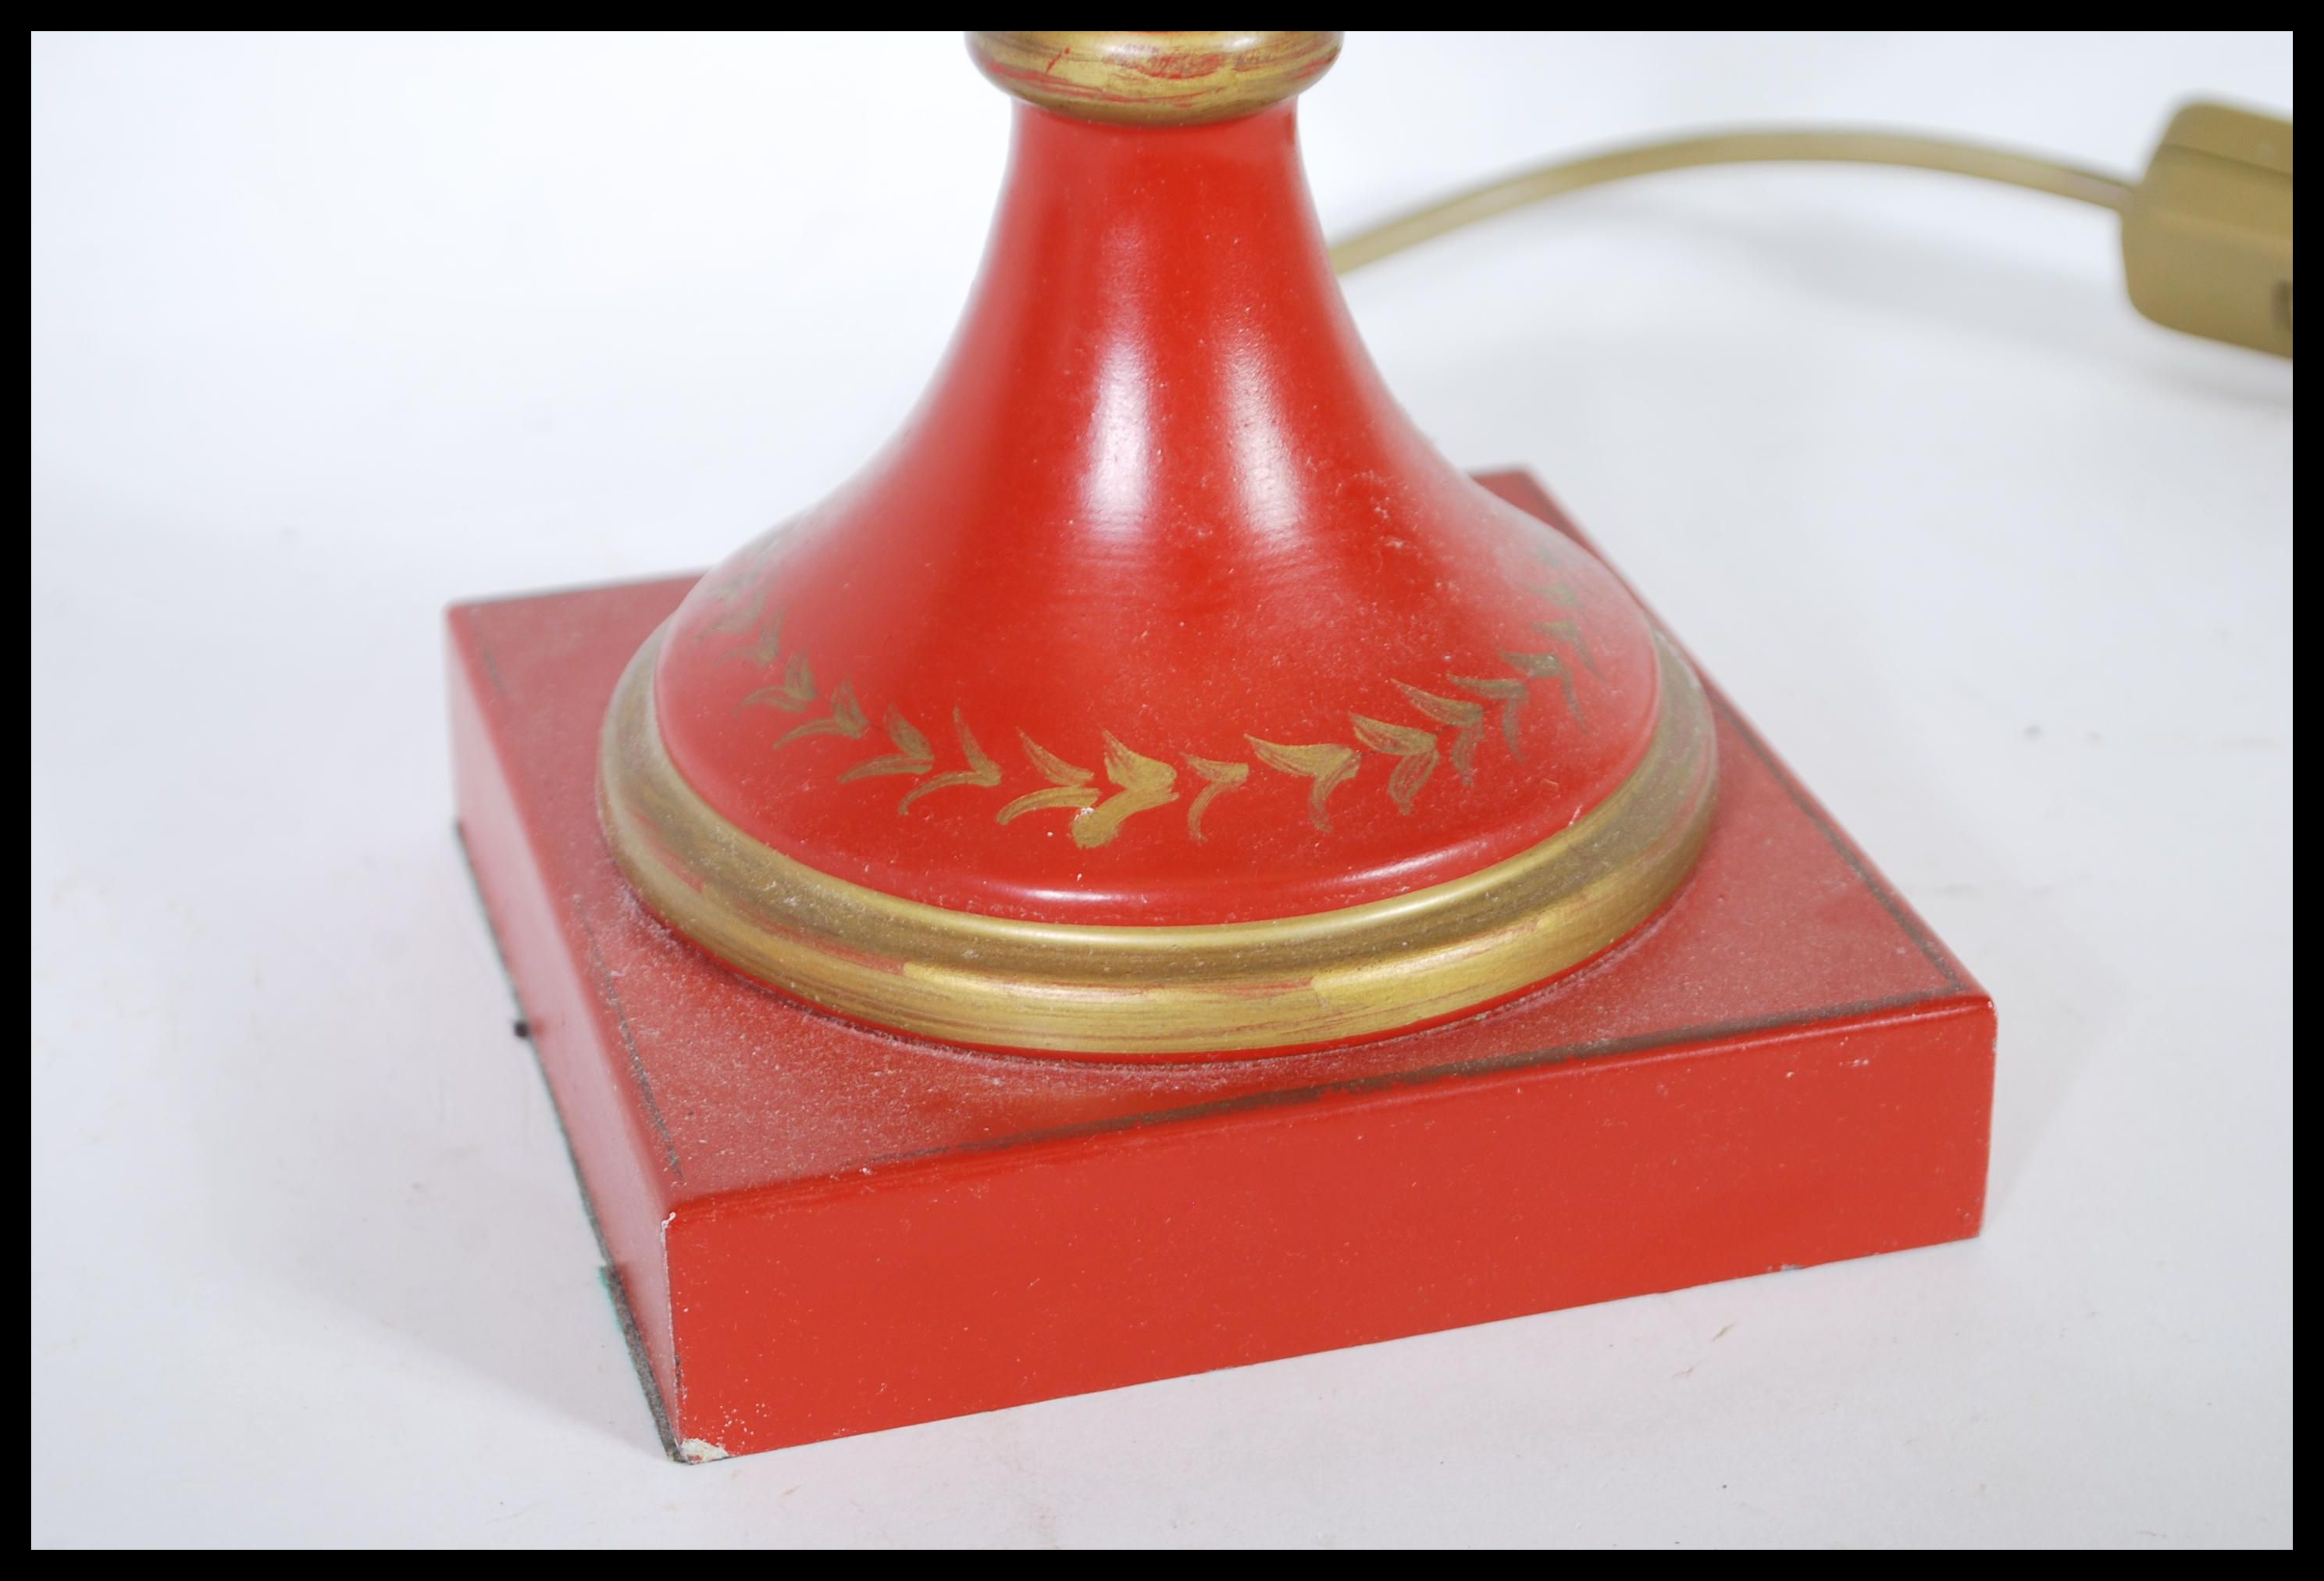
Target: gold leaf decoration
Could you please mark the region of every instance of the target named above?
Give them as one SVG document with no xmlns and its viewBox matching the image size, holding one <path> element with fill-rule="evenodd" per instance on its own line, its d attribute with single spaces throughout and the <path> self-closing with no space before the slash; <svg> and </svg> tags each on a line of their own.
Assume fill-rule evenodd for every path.
<svg viewBox="0 0 2324 1581">
<path fill-rule="evenodd" d="M 752 641 L 730 650 L 723 658 L 743 657 L 757 668 L 771 667 L 780 658 L 781 616 L 779 612 L 766 620 Z"/>
<path fill-rule="evenodd" d="M 709 587 L 709 596 L 725 613 L 696 630 L 696 640 L 705 640 L 713 635 L 731 635 L 752 629 L 764 612 L 773 584 L 761 577 L 782 541 L 779 527 L 764 535 L 715 574 L 715 584 Z M 750 595 L 747 604 L 742 602 L 746 592 Z"/>
<path fill-rule="evenodd" d="M 721 588 L 712 595 L 725 608 L 724 612 L 703 627 L 700 634 L 703 640 L 714 635 L 733 635 L 746 632 L 755 626 L 764 613 L 769 596 L 769 588 L 761 583 L 747 602 L 741 602 L 740 589 Z"/>
<path fill-rule="evenodd" d="M 1412 726 L 1391 724 L 1358 715 L 1350 715 L 1356 735 L 1365 747 L 1399 759 L 1390 777 L 1388 790 L 1400 814 L 1408 815 L 1417 797 L 1434 770 L 1438 757 L 1437 739 L 1433 733 Z"/>
<path fill-rule="evenodd" d="M 829 700 L 830 711 L 826 716 L 807 721 L 795 727 L 774 744 L 774 750 L 779 750 L 794 742 L 807 737 L 829 735 L 853 739 L 860 737 L 868 727 L 868 719 L 854 696 L 850 683 L 843 681 L 833 691 Z"/>
<path fill-rule="evenodd" d="M 1316 829 L 1330 831 L 1329 799 L 1360 772 L 1366 750 L 1395 759 L 1386 787 L 1400 815 L 1411 814 L 1443 755 L 1465 786 L 1476 784 L 1488 712 L 1498 707 L 1501 735 L 1514 761 L 1525 762 L 1522 712 L 1537 680 L 1555 680 L 1575 725 L 1588 728 L 1572 665 L 1603 675 L 1578 615 L 1562 614 L 1530 624 L 1554 646 L 1537 652 L 1502 651 L 1514 676 L 1448 676 L 1445 682 L 1468 696 L 1447 696 L 1398 680 L 1392 683 L 1434 729 L 1350 713 L 1358 748 L 1333 742 L 1293 744 L 1245 736 L 1261 764 L 1309 781 L 1308 812 Z M 1111 844 L 1135 815 L 1180 800 L 1179 771 L 1102 732 L 1109 793 L 1099 786 L 1096 773 L 1050 753 L 1019 730 L 1025 756 L 1047 785 L 1002 804 L 994 818 L 1003 826 L 1036 810 L 1064 809 L 1074 814 L 1067 826 L 1077 846 L 1087 849 Z M 896 804 L 900 817 L 924 796 L 949 788 L 1000 789 L 1006 775 L 981 745 L 957 706 L 952 714 L 963 766 L 938 774 L 929 739 L 891 706 L 882 723 L 891 751 L 854 764 L 839 775 L 840 782 L 901 774 L 918 780 Z M 768 616 L 769 586 L 748 587 L 761 568 L 753 562 L 731 571 L 711 595 L 724 608 L 703 631 L 748 639 L 727 652 L 769 670 L 781 661 L 782 615 Z M 1203 783 L 1186 807 L 1186 831 L 1191 841 L 1204 842 L 1204 818 L 1217 799 L 1249 784 L 1252 764 L 1187 754 L 1182 762 Z M 1572 559 L 1563 540 L 1545 539 L 1524 547 L 1541 571 L 1517 575 L 1534 594 L 1563 612 L 1579 612 L 1583 600 L 1565 578 Z M 800 713 L 817 700 L 814 672 L 804 652 L 791 654 L 779 683 L 752 689 L 737 706 Z M 775 743 L 776 749 L 813 735 L 861 738 L 870 726 L 849 682 L 831 692 L 825 716 L 802 722 Z"/>
<path fill-rule="evenodd" d="M 1102 846 L 1113 840 L 1129 817 L 1178 800 L 1175 786 L 1177 772 L 1167 764 L 1139 754 L 1106 732 L 1105 768 L 1108 779 L 1120 790 L 1075 819 L 1070 828 L 1076 845 L 1087 848 Z"/>
<path fill-rule="evenodd" d="M 1485 709 L 1480 703 L 1438 696 L 1401 682 L 1396 683 L 1416 709 L 1436 723 L 1454 727 L 1455 733 L 1448 755 L 1455 772 L 1466 785 L 1474 783 L 1475 754 L 1481 735 Z"/>
<path fill-rule="evenodd" d="M 1520 762 L 1526 761 L 1520 736 L 1518 712 L 1526 699 L 1525 682 L 1517 680 L 1453 676 L 1450 678 L 1456 686 L 1500 705 L 1500 719 L 1503 736 L 1512 756 Z"/>
<path fill-rule="evenodd" d="M 1206 839 L 1202 828 L 1203 817 L 1212 802 L 1219 797 L 1242 786 L 1248 780 L 1250 771 L 1249 764 L 1240 762 L 1218 761 L 1190 755 L 1185 760 L 1206 783 L 1188 808 L 1187 827 L 1189 836 L 1199 844 Z"/>
<path fill-rule="evenodd" d="M 1577 622 L 1570 619 L 1558 619 L 1535 623 L 1536 628 L 1552 638 L 1564 642 L 1576 652 L 1584 666 L 1594 675 L 1602 675 L 1589 645 L 1583 636 Z"/>
<path fill-rule="evenodd" d="M 995 822 L 1005 825 L 1028 813 L 1055 808 L 1086 809 L 1097 803 L 1102 792 L 1093 784 L 1093 772 L 1074 766 L 1044 749 L 1020 730 L 1020 742 L 1037 770 L 1052 783 L 1050 788 L 1019 797 L 1000 809 Z"/>
<path fill-rule="evenodd" d="M 1282 744 L 1246 736 L 1260 761 L 1277 771 L 1313 780 L 1309 799 L 1311 818 L 1317 829 L 1328 832 L 1331 827 L 1325 805 L 1330 794 L 1356 772 L 1361 763 L 1360 754 L 1352 748 L 1337 744 Z"/>
<path fill-rule="evenodd" d="M 900 816 L 919 798 L 938 790 L 959 786 L 996 787 L 1003 775 L 999 764 L 986 754 L 971 731 L 960 708 L 953 710 L 956 736 L 968 767 L 935 775 L 909 790 L 899 803 L 898 811 Z"/>
<path fill-rule="evenodd" d="M 857 764 L 840 774 L 840 782 L 844 783 L 864 778 L 899 774 L 919 775 L 927 773 L 934 767 L 934 754 L 928 740 L 897 710 L 890 707 L 883 722 L 883 730 L 895 751 Z"/>
<path fill-rule="evenodd" d="M 1553 652 L 1533 654 L 1508 652 L 1503 654 L 1505 661 L 1529 679 L 1554 679 L 1560 684 L 1566 704 L 1577 725 L 1583 724 L 1582 710 L 1569 669 L 1560 656 Z"/>
<path fill-rule="evenodd" d="M 800 712 L 815 700 L 817 694 L 807 656 L 802 652 L 793 654 L 786 668 L 783 680 L 779 684 L 758 689 L 745 696 L 737 707 L 765 707 L 787 712 Z"/>
<path fill-rule="evenodd" d="M 1551 596 L 1564 603 L 1575 603 L 1579 600 L 1563 578 L 1574 547 L 1563 532 L 1545 525 L 1532 535 L 1526 546 L 1529 557 L 1552 576 L 1548 587 L 1552 591 Z"/>
</svg>

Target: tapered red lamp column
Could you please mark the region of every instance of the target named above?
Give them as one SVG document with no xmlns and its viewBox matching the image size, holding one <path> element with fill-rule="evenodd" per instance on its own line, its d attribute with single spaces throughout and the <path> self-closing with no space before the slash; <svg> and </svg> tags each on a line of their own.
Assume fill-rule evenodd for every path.
<svg viewBox="0 0 2324 1581">
<path fill-rule="evenodd" d="M 1599 955 L 1647 919 L 1682 883 L 1707 829 L 1716 776 L 1708 708 L 1689 668 L 1598 561 L 1455 472 L 1397 408 L 1363 352 L 1331 272 L 1299 163 L 1293 100 L 1336 56 L 1336 33 L 973 33 L 975 61 L 1019 99 L 1012 163 L 979 282 L 945 364 L 896 439 L 850 483 L 718 567 L 637 655 L 607 717 L 599 790 L 607 837 L 638 895 L 672 927 L 743 974 L 832 1012 L 897 1031 L 982 1047 L 1100 1059 L 1231 1059 L 1379 1036 L 1502 1002 Z"/>
</svg>

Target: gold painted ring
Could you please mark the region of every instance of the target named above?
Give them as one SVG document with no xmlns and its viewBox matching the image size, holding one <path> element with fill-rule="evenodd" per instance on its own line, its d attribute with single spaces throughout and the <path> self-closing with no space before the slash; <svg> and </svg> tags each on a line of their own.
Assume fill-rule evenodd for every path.
<svg viewBox="0 0 2324 1581">
<path fill-rule="evenodd" d="M 1647 919 L 1683 883 L 1707 837 L 1715 796 L 1715 739 L 1708 700 L 1687 662 L 1657 633 L 1662 703 L 1656 728 L 1640 764 L 1604 802 L 1558 836 L 1477 873 L 1390 899 L 1326 912 L 1231 924 L 1157 927 L 1040 924 L 948 910 L 890 895 L 823 873 L 753 840 L 710 807 L 679 774 L 665 751 L 652 705 L 659 633 L 633 658 L 616 689 L 600 744 L 600 813 L 616 863 L 644 902 L 682 934 L 746 975 L 848 1018 L 937 1040 L 987 1048 L 1120 1059 L 1192 1059 L 1285 1052 L 1418 1026 L 1508 997 L 1591 958 Z"/>
<path fill-rule="evenodd" d="M 969 32 L 970 54 L 980 69 L 1004 90 L 1055 114 L 1114 125 L 1167 126 L 1203 125 L 1250 114 L 1297 94 L 1314 83 L 1336 60 L 1343 39 L 1340 32 Z"/>
</svg>

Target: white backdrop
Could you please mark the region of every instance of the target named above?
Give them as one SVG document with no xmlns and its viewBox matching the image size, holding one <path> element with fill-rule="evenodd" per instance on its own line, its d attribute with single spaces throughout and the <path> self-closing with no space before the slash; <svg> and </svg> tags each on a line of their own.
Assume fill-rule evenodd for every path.
<svg viewBox="0 0 2324 1581">
<path fill-rule="evenodd" d="M 32 47 L 32 1481 L 34 1541 L 1005 1543 L 2242 1543 L 2291 1539 L 2292 367 L 2149 327 L 2124 301 L 2109 216 L 1933 176 L 1835 170 L 1696 172 L 1583 196 L 1399 257 L 1351 282 L 1354 309 L 1394 388 L 1457 461 L 1536 467 L 1997 997 L 2004 1027 L 1988 1230 L 1981 1242 L 1655 1297 L 687 1469 L 663 1461 L 604 1298 L 576 1188 L 450 837 L 438 617 L 451 598 L 698 567 L 834 484 L 889 432 L 932 365 L 968 284 L 1004 152 L 1007 113 L 949 35 L 693 39 L 36 37 Z M 2291 37 L 1358 35 L 1304 112 L 1315 194 L 1334 233 L 1490 172 L 1589 143 L 1721 122 L 1867 120 L 2013 142 L 2135 172 L 2173 100 L 2197 91 L 2291 109 Z"/>
</svg>

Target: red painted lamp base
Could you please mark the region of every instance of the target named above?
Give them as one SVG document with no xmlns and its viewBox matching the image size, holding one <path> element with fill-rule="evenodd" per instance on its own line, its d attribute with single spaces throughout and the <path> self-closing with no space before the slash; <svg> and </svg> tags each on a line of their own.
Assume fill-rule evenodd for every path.
<svg viewBox="0 0 2324 1581">
<path fill-rule="evenodd" d="M 1489 1014 L 1349 1050 L 1196 1067 L 1088 1065 L 973 1054 L 841 1023 L 742 981 L 670 934 L 631 899 L 599 834 L 592 787 L 598 727 L 622 665 L 693 583 L 682 578 L 458 606 L 449 615 L 458 815 L 480 888 L 567 1133 L 650 1388 L 676 1454 L 698 1460 L 1975 1234 L 1982 1214 L 1996 1027 L 1990 1001 L 1718 694 L 1720 806 L 1700 868 L 1665 913 L 1597 964 Z M 1487 485 L 1571 532 L 1529 477 L 1503 474 Z"/>
</svg>

